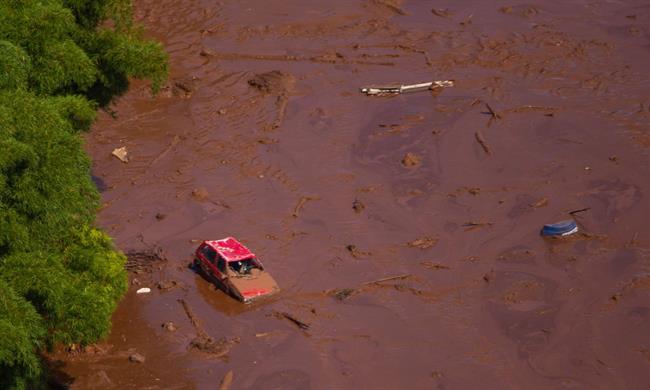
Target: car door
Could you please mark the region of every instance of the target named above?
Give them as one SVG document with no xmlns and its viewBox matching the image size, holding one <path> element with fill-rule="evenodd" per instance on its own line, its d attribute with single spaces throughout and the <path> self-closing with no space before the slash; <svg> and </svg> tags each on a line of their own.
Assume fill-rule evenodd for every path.
<svg viewBox="0 0 650 390">
<path fill-rule="evenodd" d="M 221 280 L 220 274 L 217 269 L 216 265 L 217 261 L 217 258 L 221 258 L 213 248 L 208 245 L 206 245 L 199 250 L 199 255 L 201 258 L 201 262 L 205 271 L 209 274 L 213 276 L 219 277 Z"/>
<path fill-rule="evenodd" d="M 219 255 L 216 262 L 216 266 L 217 276 L 222 281 L 227 278 L 227 268 L 226 270 L 227 265 L 225 260 L 220 256 Z"/>
</svg>

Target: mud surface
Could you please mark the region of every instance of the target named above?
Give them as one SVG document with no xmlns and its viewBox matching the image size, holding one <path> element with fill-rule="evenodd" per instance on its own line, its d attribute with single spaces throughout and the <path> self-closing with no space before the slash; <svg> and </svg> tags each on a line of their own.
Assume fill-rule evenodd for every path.
<svg viewBox="0 0 650 390">
<path fill-rule="evenodd" d="M 53 357 L 57 372 L 74 388 L 215 389 L 223 379 L 232 389 L 417 388 L 452 389 L 646 389 L 650 387 L 650 29 L 648 1 L 547 1 L 543 2 L 338 0 L 327 2 L 283 0 L 222 2 L 137 0 L 136 14 L 152 36 L 163 41 L 171 56 L 171 82 L 155 99 L 138 83 L 113 107 L 117 120 L 104 113 L 87 140 L 104 204 L 98 222 L 125 252 L 161 247 L 167 260 L 132 272 L 135 282 L 116 313 L 112 332 L 107 341 L 82 353 L 60 352 Z M 198 240 L 227 237 L 235 236 L 257 253 L 284 291 L 269 301 L 243 307 L 187 268 Z M 455 87 L 392 97 L 367 97 L 357 89 L 368 84 L 421 82 L 454 79 Z M 544 239 L 538 234 L 543 224 L 568 219 L 572 210 L 589 209 L 574 214 L 581 232 L 564 240 Z M 128 164 L 110 155 L 112 149 L 127 147 Z M 135 352 L 146 358 L 142 364 L 128 360 Z M 135 294 L 140 287 L 151 287 L 150 294 Z"/>
</svg>

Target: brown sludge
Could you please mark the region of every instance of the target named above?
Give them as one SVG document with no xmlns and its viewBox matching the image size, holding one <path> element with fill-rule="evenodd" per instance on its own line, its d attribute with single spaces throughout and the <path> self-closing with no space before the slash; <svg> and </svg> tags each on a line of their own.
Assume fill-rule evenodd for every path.
<svg viewBox="0 0 650 390">
<path fill-rule="evenodd" d="M 229 370 L 237 374 L 231 389 L 650 389 L 650 230 L 646 219 L 650 212 L 650 10 L 646 0 L 536 1 L 496 4 L 492 1 L 334 0 L 324 3 L 307 0 L 211 2 L 136 0 L 134 12 L 152 37 L 162 40 L 171 58 L 171 80 L 158 98 L 151 97 L 146 83 L 134 82 L 130 92 L 113 105 L 117 120 L 102 111 L 85 145 L 93 159 L 93 175 L 102 182 L 102 207 L 97 222 L 128 255 L 132 284 L 113 317 L 113 327 L 99 354 L 60 351 L 52 356 L 52 368 L 73 388 L 215 389 Z M 233 235 L 254 251 L 284 291 L 251 306 L 239 303 L 187 267 L 199 241 Z M 357 92 L 362 85 L 454 79 L 454 88 L 373 99 Z M 545 240 L 538 235 L 543 224 L 575 217 L 581 232 L 565 239 Z M 113 149 L 126 145 L 134 157 L 126 164 L 110 154 Z M 423 249 L 406 245 L 420 237 L 438 241 Z M 284 316 L 279 320 L 271 313 L 285 313 L 310 327 L 305 331 Z M 407 273 L 412 277 L 368 284 L 359 283 Z M 421 158 L 415 165 L 401 165 L 408 152 Z M 177 281 L 177 287 L 161 290 L 155 288 L 158 282 Z M 131 363 L 128 358 L 136 352 L 147 358 L 142 364 Z M 164 256 L 147 249 L 146 242 L 164 249 Z M 140 287 L 152 287 L 151 294 L 136 295 Z M 321 200 L 300 202 L 303 196 L 316 196 Z M 174 322 L 176 332 L 160 326 Z M 462 226 L 467 221 L 490 225 Z M 367 208 L 352 204 L 357 197 Z"/>
</svg>

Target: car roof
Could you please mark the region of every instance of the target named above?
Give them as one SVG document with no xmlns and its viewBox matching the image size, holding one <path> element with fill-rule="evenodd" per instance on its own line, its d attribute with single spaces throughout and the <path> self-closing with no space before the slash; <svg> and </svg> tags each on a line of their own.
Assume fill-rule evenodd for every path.
<svg viewBox="0 0 650 390">
<path fill-rule="evenodd" d="M 229 237 L 219 240 L 209 240 L 204 242 L 217 251 L 219 255 L 229 262 L 239 261 L 255 257 L 255 255 L 247 248 L 233 237 Z"/>
</svg>

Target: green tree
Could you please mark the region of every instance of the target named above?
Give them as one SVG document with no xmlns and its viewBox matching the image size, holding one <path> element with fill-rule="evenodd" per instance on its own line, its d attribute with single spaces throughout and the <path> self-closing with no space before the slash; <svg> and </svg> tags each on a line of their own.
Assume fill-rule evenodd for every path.
<svg viewBox="0 0 650 390">
<path fill-rule="evenodd" d="M 96 109 L 127 91 L 129 78 L 150 78 L 154 92 L 165 81 L 167 74 L 167 56 L 159 43 L 144 39 L 140 28 L 133 23 L 130 0 L 5 0 L 0 3 L 0 335 L 0 388 L 30 388 L 43 386 L 43 371 L 38 352 L 60 343 L 91 343 L 106 335 L 110 328 L 110 317 L 127 288 L 123 255 L 115 251 L 109 237 L 93 226 L 99 198 L 90 176 L 90 162 L 83 150 L 82 132 L 87 131 L 95 119 Z"/>
</svg>

